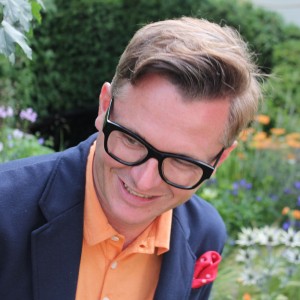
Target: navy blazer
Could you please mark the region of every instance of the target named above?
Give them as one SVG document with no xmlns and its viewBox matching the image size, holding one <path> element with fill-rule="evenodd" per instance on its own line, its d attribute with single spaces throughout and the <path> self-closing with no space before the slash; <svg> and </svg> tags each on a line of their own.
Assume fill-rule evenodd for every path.
<svg viewBox="0 0 300 300">
<path fill-rule="evenodd" d="M 77 146 L 59 153 L 13 161 L 5 164 L 0 164 L 0 300 L 71 300 L 75 299 L 83 236 L 83 207 L 85 188 L 85 169 L 90 146 L 97 136 L 94 135 Z M 195 260 L 206 251 L 214 250 L 220 253 L 223 248 L 226 236 L 224 223 L 219 215 L 212 206 L 197 196 L 193 196 L 188 202 L 174 209 L 171 234 L 170 251 L 163 255 L 163 260 L 158 284 L 154 300 L 177 300 L 208 299 L 211 288 L 211 283 L 198 289 L 191 289 Z"/>
</svg>

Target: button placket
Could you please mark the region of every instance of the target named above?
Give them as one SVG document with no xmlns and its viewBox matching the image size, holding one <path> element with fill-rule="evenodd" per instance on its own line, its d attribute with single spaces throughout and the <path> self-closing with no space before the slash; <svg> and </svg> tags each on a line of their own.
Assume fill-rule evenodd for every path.
<svg viewBox="0 0 300 300">
<path fill-rule="evenodd" d="M 111 237 L 111 240 L 117 242 L 121 239 L 116 235 L 115 235 Z"/>
<path fill-rule="evenodd" d="M 113 261 L 110 266 L 110 268 L 114 270 L 115 269 L 117 268 L 118 264 L 118 262 L 117 261 Z"/>
</svg>

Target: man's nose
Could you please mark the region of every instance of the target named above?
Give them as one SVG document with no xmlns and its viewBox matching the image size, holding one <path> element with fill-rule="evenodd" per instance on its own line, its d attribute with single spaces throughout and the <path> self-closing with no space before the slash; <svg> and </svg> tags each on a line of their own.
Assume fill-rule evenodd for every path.
<svg viewBox="0 0 300 300">
<path fill-rule="evenodd" d="M 139 191 L 145 191 L 150 190 L 160 185 L 163 181 L 159 173 L 158 166 L 158 162 L 155 158 L 151 158 L 147 160 L 147 161 L 140 165 L 132 167 L 131 172 L 131 174 L 135 184 Z"/>
</svg>

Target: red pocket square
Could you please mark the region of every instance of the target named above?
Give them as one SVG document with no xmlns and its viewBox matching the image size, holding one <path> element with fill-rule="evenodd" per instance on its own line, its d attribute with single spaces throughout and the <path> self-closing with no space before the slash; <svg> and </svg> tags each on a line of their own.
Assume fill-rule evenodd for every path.
<svg viewBox="0 0 300 300">
<path fill-rule="evenodd" d="M 220 263 L 222 258 L 221 258 L 220 254 L 214 251 L 209 251 L 205 253 L 196 261 L 194 273 L 192 285 L 192 288 L 198 288 L 206 284 L 213 282 L 217 276 L 218 268 L 219 263 Z"/>
</svg>

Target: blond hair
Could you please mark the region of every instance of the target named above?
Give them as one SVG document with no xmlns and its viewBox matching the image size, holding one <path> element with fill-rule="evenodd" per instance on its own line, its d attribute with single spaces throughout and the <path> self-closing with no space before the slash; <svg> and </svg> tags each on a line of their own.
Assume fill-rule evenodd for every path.
<svg viewBox="0 0 300 300">
<path fill-rule="evenodd" d="M 237 31 L 227 26 L 223 27 L 202 19 L 184 17 L 179 19 L 167 20 L 149 24 L 138 30 L 129 43 L 121 57 L 112 82 L 112 92 L 114 96 L 125 83 L 130 82 L 133 86 L 147 74 L 156 73 L 166 76 L 174 84 L 179 87 L 180 91 L 190 99 L 201 100 L 227 99 L 231 100 L 229 117 L 222 142 L 226 148 L 231 145 L 241 130 L 246 127 L 253 118 L 257 110 L 260 96 L 259 73 L 256 66 L 252 61 L 251 55 L 247 48 L 247 44 L 242 39 Z"/>
</svg>

